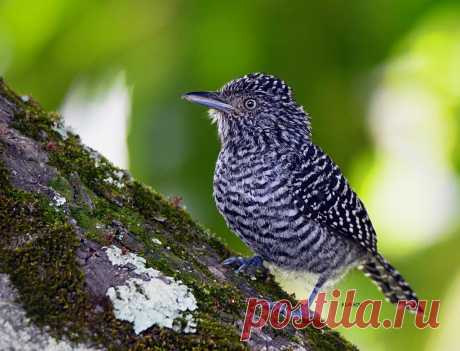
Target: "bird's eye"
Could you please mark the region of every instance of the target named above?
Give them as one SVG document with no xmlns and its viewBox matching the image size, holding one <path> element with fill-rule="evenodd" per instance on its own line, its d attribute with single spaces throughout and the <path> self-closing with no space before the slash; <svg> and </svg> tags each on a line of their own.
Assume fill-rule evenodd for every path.
<svg viewBox="0 0 460 351">
<path fill-rule="evenodd" d="M 246 100 L 245 100 L 244 104 L 247 109 L 251 110 L 255 108 L 257 104 L 255 100 L 253 99 L 248 99 Z"/>
</svg>

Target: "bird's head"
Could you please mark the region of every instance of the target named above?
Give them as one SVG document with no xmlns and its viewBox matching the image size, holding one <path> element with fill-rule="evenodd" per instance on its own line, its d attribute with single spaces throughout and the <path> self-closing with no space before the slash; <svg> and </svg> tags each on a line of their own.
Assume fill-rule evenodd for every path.
<svg viewBox="0 0 460 351">
<path fill-rule="evenodd" d="M 183 95 L 184 99 L 210 108 L 210 115 L 213 121 L 217 122 L 220 136 L 223 143 L 236 138 L 274 138 L 280 141 L 284 139 L 288 141 L 298 134 L 302 139 L 310 137 L 310 124 L 308 116 L 295 101 L 292 90 L 285 82 L 274 76 L 260 73 L 252 73 L 240 78 L 230 81 L 217 91 L 209 91 L 191 92 Z"/>
</svg>

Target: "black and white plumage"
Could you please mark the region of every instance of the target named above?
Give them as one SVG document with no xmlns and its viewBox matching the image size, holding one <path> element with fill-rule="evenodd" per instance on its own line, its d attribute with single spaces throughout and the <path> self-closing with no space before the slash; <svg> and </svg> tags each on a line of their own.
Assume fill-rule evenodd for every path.
<svg viewBox="0 0 460 351">
<path fill-rule="evenodd" d="M 318 279 L 309 300 L 310 304 L 323 284 L 339 279 L 352 267 L 359 267 L 378 285 L 388 299 L 394 303 L 402 299 L 417 302 L 416 295 L 402 277 L 377 251 L 376 234 L 364 206 L 338 167 L 311 139 L 311 128 L 309 115 L 296 102 L 291 88 L 281 80 L 271 75 L 256 73 L 229 82 L 216 92 L 197 92 L 184 95 L 185 99 L 210 107 L 211 116 L 217 124 L 222 147 L 217 161 L 214 178 L 214 195 L 218 209 L 231 229 L 262 259 L 284 270 L 317 274 Z"/>
</svg>

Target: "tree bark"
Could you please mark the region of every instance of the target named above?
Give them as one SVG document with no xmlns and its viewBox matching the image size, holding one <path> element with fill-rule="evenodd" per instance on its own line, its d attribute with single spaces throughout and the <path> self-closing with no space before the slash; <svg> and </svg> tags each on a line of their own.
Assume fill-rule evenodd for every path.
<svg viewBox="0 0 460 351">
<path fill-rule="evenodd" d="M 0 307 L 0 349 L 39 350 L 51 348 L 66 350 L 77 349 L 150 350 L 231 349 L 356 350 L 353 346 L 334 331 L 310 328 L 275 330 L 269 327 L 253 332 L 249 342 L 244 343 L 239 340 L 248 297 L 256 297 L 274 300 L 291 297 L 282 291 L 265 268 L 236 275 L 231 268 L 221 266 L 222 260 L 234 254 L 211 233 L 193 221 L 176 201 L 171 201 L 136 181 L 126 172 L 115 167 L 101 155 L 81 143 L 79 137 L 65 128 L 58 114 L 45 111 L 29 97 L 16 95 L 0 79 Z"/>
</svg>

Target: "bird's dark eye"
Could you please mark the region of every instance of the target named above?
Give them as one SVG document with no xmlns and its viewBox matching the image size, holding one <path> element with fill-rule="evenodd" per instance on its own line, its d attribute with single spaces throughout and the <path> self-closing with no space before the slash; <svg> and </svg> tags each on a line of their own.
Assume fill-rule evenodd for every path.
<svg viewBox="0 0 460 351">
<path fill-rule="evenodd" d="M 245 107 L 250 110 L 254 109 L 255 108 L 257 104 L 255 100 L 253 99 L 246 99 L 244 103 Z"/>
</svg>

